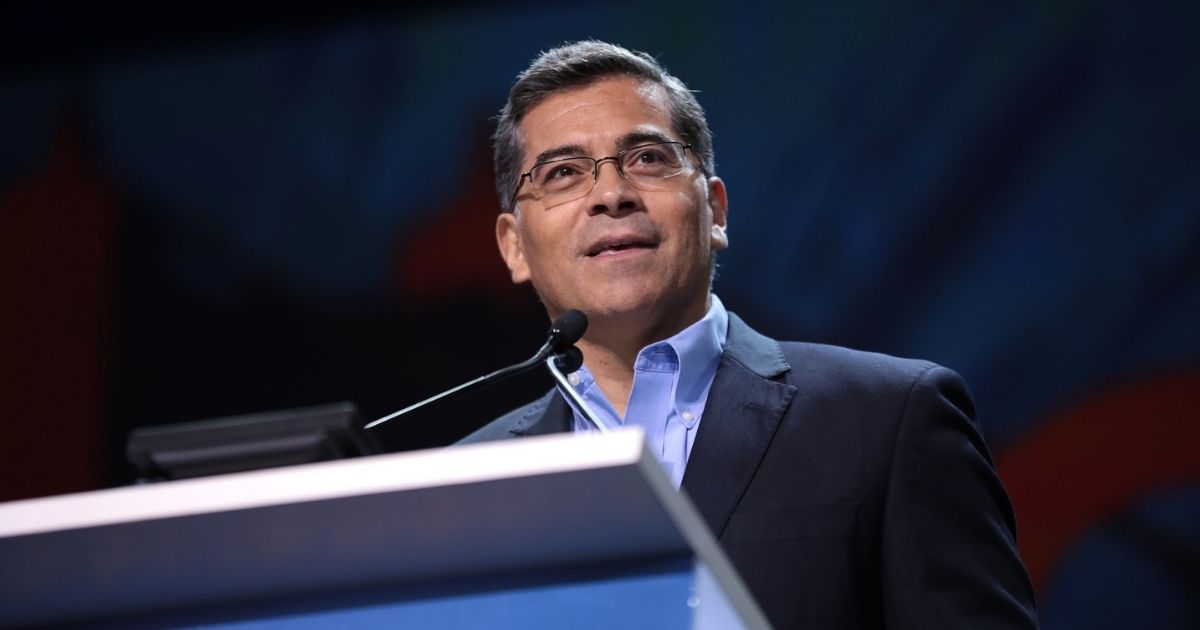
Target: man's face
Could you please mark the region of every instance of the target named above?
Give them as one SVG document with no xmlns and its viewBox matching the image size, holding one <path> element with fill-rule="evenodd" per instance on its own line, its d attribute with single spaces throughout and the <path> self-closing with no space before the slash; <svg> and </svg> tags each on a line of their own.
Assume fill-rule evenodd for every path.
<svg viewBox="0 0 1200 630">
<path fill-rule="evenodd" d="M 619 322 L 670 334 L 702 316 L 706 308 L 712 251 L 726 248 L 726 195 L 719 178 L 705 178 L 695 155 L 689 149 L 685 157 L 692 168 L 660 191 L 640 191 L 620 176 L 613 161 L 603 162 L 594 188 L 583 198 L 551 207 L 531 196 L 527 180 L 518 197 L 516 214 L 502 214 L 497 221 L 497 240 L 514 282 L 532 282 L 552 318 L 574 307 L 588 314 L 594 325 Z M 545 155 L 606 157 L 657 136 L 669 141 L 682 141 L 671 125 L 665 89 L 627 77 L 614 77 L 549 97 L 526 114 L 519 127 L 525 142 L 524 173 Z"/>
</svg>

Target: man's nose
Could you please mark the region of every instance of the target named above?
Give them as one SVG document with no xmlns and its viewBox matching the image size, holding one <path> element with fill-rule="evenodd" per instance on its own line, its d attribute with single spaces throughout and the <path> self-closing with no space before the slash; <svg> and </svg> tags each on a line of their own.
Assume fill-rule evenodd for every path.
<svg viewBox="0 0 1200 630">
<path fill-rule="evenodd" d="M 597 161 L 594 186 L 591 193 L 592 201 L 590 208 L 593 214 L 625 212 L 636 208 L 639 202 L 636 191 L 622 173 L 616 158 L 606 158 Z M 606 163 L 611 163 L 612 168 L 603 168 Z"/>
</svg>

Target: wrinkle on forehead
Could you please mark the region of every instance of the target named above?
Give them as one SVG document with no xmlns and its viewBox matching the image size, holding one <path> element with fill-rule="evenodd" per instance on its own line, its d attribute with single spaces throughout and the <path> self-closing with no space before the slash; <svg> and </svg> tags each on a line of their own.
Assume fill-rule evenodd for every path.
<svg viewBox="0 0 1200 630">
<path fill-rule="evenodd" d="M 622 138 L 636 133 L 662 135 L 670 134 L 672 130 L 665 89 L 655 82 L 626 76 L 616 76 L 554 94 L 529 110 L 517 127 L 526 150 L 522 156 L 523 169 L 529 167 L 529 154 L 535 152 L 539 154 L 557 147 L 572 145 L 589 146 L 594 150 L 619 150 Z M 532 146 L 530 141 L 530 130 L 542 146 Z M 631 89 L 617 89 L 622 83 Z M 590 114 L 594 110 L 602 110 L 597 114 Z"/>
</svg>

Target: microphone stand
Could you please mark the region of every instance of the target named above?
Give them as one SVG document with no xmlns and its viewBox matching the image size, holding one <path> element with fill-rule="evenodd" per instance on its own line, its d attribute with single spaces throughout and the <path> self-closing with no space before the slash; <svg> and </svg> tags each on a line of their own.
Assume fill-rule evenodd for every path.
<svg viewBox="0 0 1200 630">
<path fill-rule="evenodd" d="M 497 370 L 430 397 L 365 425 L 364 429 L 369 429 L 423 407 L 469 393 L 534 368 L 544 360 L 560 383 L 568 384 L 559 367 L 573 371 L 582 364 L 582 354 L 573 344 L 583 336 L 587 326 L 587 315 L 577 310 L 570 310 L 559 316 L 552 324 L 546 341 L 532 357 L 520 363 Z M 597 422 L 593 413 L 584 406 L 589 415 L 589 419 L 604 431 L 602 425 Z M 571 394 L 576 393 L 568 388 Z"/>
<path fill-rule="evenodd" d="M 506 367 L 464 383 L 373 421 L 365 426 L 364 429 L 369 429 L 376 426 L 417 409 L 436 402 L 453 398 L 529 370 L 536 366 L 542 360 L 543 354 L 540 350 L 539 353 L 521 363 Z M 547 360 L 552 362 L 556 357 L 552 356 Z"/>
</svg>

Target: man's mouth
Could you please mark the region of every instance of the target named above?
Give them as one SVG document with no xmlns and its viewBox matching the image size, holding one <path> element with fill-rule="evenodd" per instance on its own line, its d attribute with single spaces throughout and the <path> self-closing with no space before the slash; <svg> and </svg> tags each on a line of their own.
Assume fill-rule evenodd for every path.
<svg viewBox="0 0 1200 630">
<path fill-rule="evenodd" d="M 657 245 L 645 240 L 622 238 L 620 239 L 605 239 L 595 244 L 587 250 L 586 257 L 594 257 L 608 255 L 612 255 L 621 252 L 634 249 L 652 249 Z"/>
</svg>

